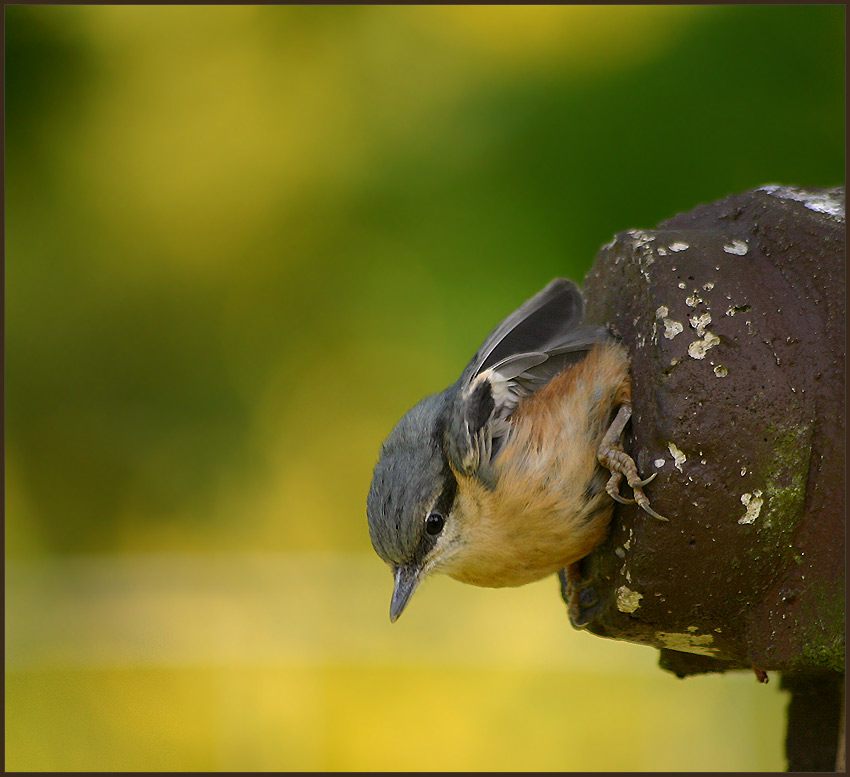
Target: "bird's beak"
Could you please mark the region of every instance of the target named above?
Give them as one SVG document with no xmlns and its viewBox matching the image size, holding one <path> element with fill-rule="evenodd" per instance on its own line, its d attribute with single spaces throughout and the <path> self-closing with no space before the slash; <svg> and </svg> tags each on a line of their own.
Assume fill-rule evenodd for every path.
<svg viewBox="0 0 850 777">
<path fill-rule="evenodd" d="M 390 619 L 393 623 L 398 619 L 421 580 L 420 569 L 416 564 L 396 566 L 394 577 L 394 588 L 390 608 Z"/>
</svg>

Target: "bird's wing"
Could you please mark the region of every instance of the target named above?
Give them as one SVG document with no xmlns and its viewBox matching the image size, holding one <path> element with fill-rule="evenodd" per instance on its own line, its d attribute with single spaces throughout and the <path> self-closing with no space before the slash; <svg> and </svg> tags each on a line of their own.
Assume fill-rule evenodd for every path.
<svg viewBox="0 0 850 777">
<path fill-rule="evenodd" d="M 603 327 L 580 327 L 583 314 L 583 299 L 577 286 L 568 279 L 555 279 L 499 324 L 487 338 L 460 378 L 448 418 L 445 436 L 448 455 L 456 469 L 470 475 L 476 474 L 486 481 L 489 467 L 510 428 L 507 420 L 522 397 L 539 389 L 569 365 L 580 361 L 595 344 L 609 338 Z"/>
<path fill-rule="evenodd" d="M 576 328 L 582 319 L 584 305 L 581 293 L 575 283 L 567 279 L 555 279 L 506 318 L 489 334 L 464 372 L 461 381 L 469 383 L 477 374 L 508 357 L 527 352 L 543 351 Z"/>
</svg>

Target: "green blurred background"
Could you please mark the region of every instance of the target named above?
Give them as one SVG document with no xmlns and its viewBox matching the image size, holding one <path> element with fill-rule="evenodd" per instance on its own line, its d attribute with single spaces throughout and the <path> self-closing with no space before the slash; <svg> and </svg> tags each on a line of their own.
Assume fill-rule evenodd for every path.
<svg viewBox="0 0 850 777">
<path fill-rule="evenodd" d="M 556 275 L 583 279 L 599 247 L 627 228 L 646 228 L 701 203 L 767 183 L 830 186 L 844 182 L 844 6 L 261 7 L 6 6 L 6 573 L 6 768 L 12 770 L 782 770 L 785 694 L 744 674 L 678 680 L 656 668 L 657 652 L 572 630 L 553 579 L 515 590 L 476 589 L 445 579 L 429 580 L 397 625 L 387 621 L 392 578 L 369 546 L 364 502 L 379 445 L 399 416 L 418 399 L 451 383 L 494 324 Z"/>
</svg>

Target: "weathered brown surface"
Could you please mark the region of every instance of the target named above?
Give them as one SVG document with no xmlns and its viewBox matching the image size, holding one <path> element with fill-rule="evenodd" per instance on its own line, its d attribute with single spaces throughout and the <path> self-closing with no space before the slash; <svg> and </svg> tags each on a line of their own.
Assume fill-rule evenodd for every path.
<svg viewBox="0 0 850 777">
<path fill-rule="evenodd" d="M 786 735 L 786 751 L 789 771 L 808 772 L 844 771 L 843 753 L 839 753 L 839 737 L 844 728 L 841 724 L 843 700 L 843 676 L 835 673 L 804 673 L 783 677 L 782 688 L 790 692 L 791 696 L 788 708 L 788 723 Z"/>
<path fill-rule="evenodd" d="M 654 506 L 670 523 L 657 522 L 632 505 L 618 505 L 608 539 L 583 562 L 583 574 L 592 581 L 582 616 L 587 629 L 598 635 L 662 647 L 662 666 L 680 675 L 755 666 L 767 671 L 793 672 L 815 670 L 844 672 L 844 457 L 845 250 L 844 189 L 824 191 L 757 191 L 740 194 L 668 220 L 652 231 L 623 233 L 600 252 L 584 284 L 588 321 L 608 325 L 624 341 L 632 357 L 634 415 L 627 445 L 643 476 L 659 472 L 646 491 Z"/>
</svg>

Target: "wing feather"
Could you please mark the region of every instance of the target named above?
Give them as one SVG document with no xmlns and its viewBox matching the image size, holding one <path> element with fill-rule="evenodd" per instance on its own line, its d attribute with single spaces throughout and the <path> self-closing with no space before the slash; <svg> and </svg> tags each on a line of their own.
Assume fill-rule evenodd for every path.
<svg viewBox="0 0 850 777">
<path fill-rule="evenodd" d="M 509 418 L 521 398 L 538 390 L 568 366 L 581 360 L 594 345 L 610 338 L 603 327 L 581 327 L 584 306 L 581 293 L 575 283 L 566 279 L 555 279 L 500 323 L 486 339 L 460 378 L 446 429 L 447 453 L 457 469 L 491 484 L 493 473 L 490 465 L 510 432 Z"/>
</svg>

